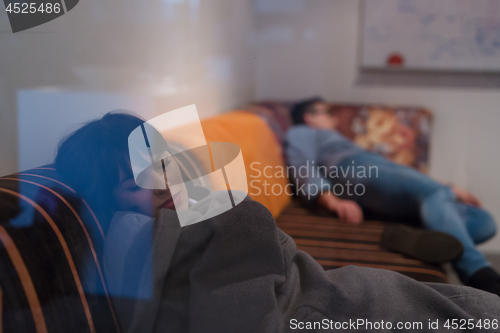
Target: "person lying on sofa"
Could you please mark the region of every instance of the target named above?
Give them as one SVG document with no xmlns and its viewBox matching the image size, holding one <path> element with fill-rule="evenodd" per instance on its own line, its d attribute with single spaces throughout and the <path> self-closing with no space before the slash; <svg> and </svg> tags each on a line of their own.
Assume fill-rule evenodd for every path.
<svg viewBox="0 0 500 333">
<path fill-rule="evenodd" d="M 179 188 L 175 194 L 168 189 L 151 190 L 138 187 L 135 183 L 128 154 L 128 135 L 145 121 L 131 115 L 114 112 L 88 123 L 62 141 L 55 162 L 58 173 L 84 198 L 114 214 L 106 233 L 104 248 L 104 270 L 114 306 L 123 332 L 287 332 L 303 328 L 312 328 L 308 331 L 357 329 L 368 331 L 393 328 L 410 323 L 416 329 L 441 331 L 453 323 L 448 319 L 467 320 L 477 329 L 488 320 L 488 327 L 497 328 L 500 315 L 500 298 L 495 295 L 471 288 L 444 284 L 424 284 L 396 272 L 352 266 L 326 271 L 308 254 L 297 250 L 293 239 L 278 229 L 270 212 L 263 206 L 247 197 L 235 207 L 207 220 L 180 228 L 178 214 L 184 212 L 203 217 L 209 209 L 220 206 L 220 193 L 208 191 L 194 203 L 189 188 Z M 171 161 L 171 171 L 176 171 L 175 161 Z M 171 205 L 175 199 L 180 205 Z"/>
<path fill-rule="evenodd" d="M 285 150 L 288 164 L 296 170 L 304 169 L 308 172 L 289 172 L 297 186 L 297 193 L 309 206 L 318 205 L 338 214 L 341 219 L 354 224 L 361 223 L 363 219 L 363 211 L 375 214 L 379 217 L 404 222 L 419 217 L 424 228 L 441 232 L 453 236 L 462 243 L 464 251 L 452 264 L 461 279 L 465 284 L 500 295 L 500 277 L 476 246 L 494 236 L 496 229 L 495 222 L 489 213 L 480 208 L 480 203 L 473 195 L 459 188 L 446 186 L 432 179 L 415 169 L 394 163 L 378 154 L 366 151 L 336 131 L 338 120 L 331 112 L 330 106 L 321 98 L 314 98 L 296 104 L 292 109 L 292 116 L 295 125 L 286 133 Z M 395 243 L 394 248 L 399 248 L 403 252 L 419 251 L 419 247 L 412 247 L 412 240 L 418 239 L 418 231 L 412 232 L 409 228 L 395 229 L 394 233 L 385 235 L 383 241 Z M 420 248 L 428 253 L 433 251 L 432 239 Z M 442 247 L 436 244 L 435 254 Z M 420 253 L 411 253 L 418 257 Z"/>
</svg>

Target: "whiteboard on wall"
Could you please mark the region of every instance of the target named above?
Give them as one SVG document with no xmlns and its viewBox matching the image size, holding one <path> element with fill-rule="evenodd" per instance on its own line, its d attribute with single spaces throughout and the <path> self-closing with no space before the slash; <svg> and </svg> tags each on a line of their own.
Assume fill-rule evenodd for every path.
<svg viewBox="0 0 500 333">
<path fill-rule="evenodd" d="M 363 5 L 361 66 L 365 68 L 395 68 L 419 70 L 500 71 L 500 0 L 365 0 Z"/>
</svg>

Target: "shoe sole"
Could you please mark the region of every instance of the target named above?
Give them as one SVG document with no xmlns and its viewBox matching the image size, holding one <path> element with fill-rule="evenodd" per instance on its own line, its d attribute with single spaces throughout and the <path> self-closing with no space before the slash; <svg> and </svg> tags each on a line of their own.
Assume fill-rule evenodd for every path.
<svg viewBox="0 0 500 333">
<path fill-rule="evenodd" d="M 455 259 L 461 256 L 464 250 L 463 246 L 457 239 L 450 235 L 440 232 L 424 229 L 416 229 L 411 227 L 399 225 L 390 225 L 385 228 L 382 235 L 382 246 L 395 252 L 401 253 L 415 259 L 431 263 L 444 263 Z"/>
</svg>

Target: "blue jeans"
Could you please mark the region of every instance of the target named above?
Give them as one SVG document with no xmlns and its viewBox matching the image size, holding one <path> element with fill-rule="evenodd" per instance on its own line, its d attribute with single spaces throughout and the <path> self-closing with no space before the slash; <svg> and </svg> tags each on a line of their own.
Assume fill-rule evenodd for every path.
<svg viewBox="0 0 500 333">
<path fill-rule="evenodd" d="M 363 184 L 357 187 L 358 194 L 364 189 L 365 193 L 360 195 L 348 195 L 346 190 L 342 198 L 356 201 L 367 213 L 377 216 L 382 219 L 391 220 L 402 222 L 418 219 L 425 228 L 438 231 L 452 235 L 464 245 L 464 254 L 452 263 L 461 280 L 466 282 L 468 278 L 481 268 L 491 265 L 481 252 L 477 250 L 476 245 L 489 239 L 496 234 L 496 224 L 490 214 L 483 209 L 459 203 L 450 188 L 437 182 L 416 170 L 392 162 L 377 154 L 363 152 L 341 162 L 338 167 L 346 170 L 347 166 L 356 169 L 354 177 L 351 171 L 345 176 L 340 172 L 340 183 L 346 184 L 348 180 L 352 185 Z M 365 177 L 359 172 L 365 167 Z M 371 166 L 371 177 L 367 176 Z"/>
</svg>

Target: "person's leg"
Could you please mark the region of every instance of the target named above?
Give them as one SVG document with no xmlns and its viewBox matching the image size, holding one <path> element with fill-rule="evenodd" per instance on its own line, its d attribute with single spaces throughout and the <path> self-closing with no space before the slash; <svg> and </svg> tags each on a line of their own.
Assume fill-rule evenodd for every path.
<svg viewBox="0 0 500 333">
<path fill-rule="evenodd" d="M 486 259 L 484 255 L 477 249 L 473 240 L 469 233 L 464 219 L 459 212 L 456 202 L 456 198 L 452 191 L 447 187 L 444 186 L 426 195 L 421 202 L 421 214 L 422 222 L 426 228 L 446 233 L 451 235 L 458 239 L 462 244 L 464 248 L 462 256 L 452 262 L 454 268 L 462 281 L 465 282 L 476 272 L 480 269 L 491 265 Z"/>
<path fill-rule="evenodd" d="M 475 244 L 468 231 L 464 217 L 460 214 L 455 197 L 450 188 L 435 181 L 423 174 L 413 169 L 393 163 L 382 157 L 372 154 L 361 154 L 345 160 L 338 166 L 342 168 L 353 167 L 357 170 L 373 168 L 371 177 L 352 177 L 352 171 L 341 181 L 345 184 L 348 180 L 353 184 L 363 184 L 366 190 L 363 195 L 349 197 L 343 195 L 344 199 L 355 200 L 364 209 L 382 214 L 392 219 L 414 219 L 415 216 L 419 216 L 424 226 L 429 229 L 439 231 L 453 236 L 459 240 L 464 247 L 464 254 L 452 264 L 463 281 L 465 281 L 480 268 L 491 266 L 483 254 L 476 249 Z M 377 175 L 373 167 L 377 168 Z"/>
<path fill-rule="evenodd" d="M 356 201 L 364 210 L 375 214 L 379 218 L 386 220 L 405 221 L 409 219 L 413 221 L 420 221 L 420 205 L 425 195 L 443 187 L 445 187 L 423 174 L 411 168 L 396 164 L 379 155 L 368 153 L 363 153 L 344 160 L 339 166 L 339 179 L 332 179 L 332 182 L 339 181 L 346 189 L 348 181 L 351 188 L 357 185 L 362 186 L 365 191 L 361 196 L 356 195 L 348 196 L 345 190 L 341 198 Z M 355 170 L 354 175 L 351 170 Z"/>
<path fill-rule="evenodd" d="M 471 237 L 476 244 L 479 244 L 486 241 L 494 236 L 496 232 L 496 226 L 495 222 L 489 213 L 480 208 L 467 205 L 460 203 L 456 203 L 465 220 L 467 229 Z M 500 276 L 491 266 L 487 266 L 480 269 L 467 279 L 466 283 L 469 286 L 491 292 L 500 296 Z"/>
<path fill-rule="evenodd" d="M 457 203 L 458 208 L 465 220 L 467 230 L 472 239 L 476 245 L 484 242 L 492 238 L 496 233 L 497 227 L 495 222 L 492 216 L 488 212 L 483 209 L 465 204 L 461 203 Z"/>
</svg>

